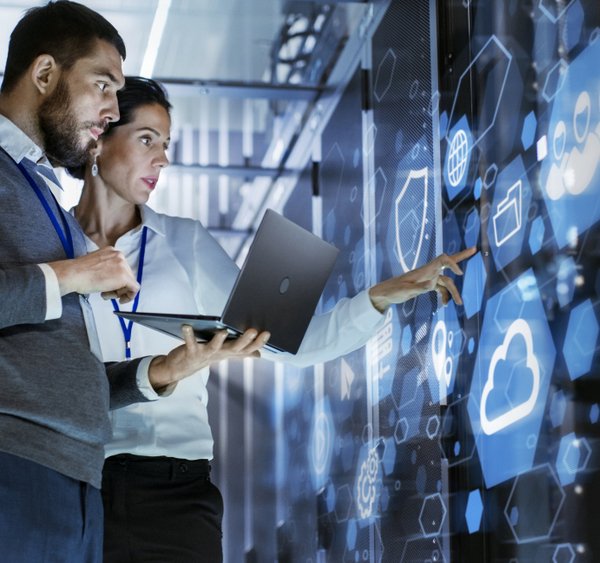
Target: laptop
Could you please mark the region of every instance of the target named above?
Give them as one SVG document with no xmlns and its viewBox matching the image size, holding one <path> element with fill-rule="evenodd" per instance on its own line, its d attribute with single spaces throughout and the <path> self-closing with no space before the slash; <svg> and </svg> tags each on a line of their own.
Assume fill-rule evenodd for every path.
<svg viewBox="0 0 600 563">
<path fill-rule="evenodd" d="M 257 232 L 221 317 L 196 315 L 114 312 L 119 316 L 183 340 L 182 328 L 184 324 L 191 325 L 198 341 L 209 341 L 218 330 L 227 330 L 232 338 L 236 338 L 251 328 L 272 333 L 266 349 L 273 352 L 286 352 L 295 354 L 298 350 L 336 260 L 339 250 L 313 234 L 271 210 L 267 210 Z"/>
</svg>

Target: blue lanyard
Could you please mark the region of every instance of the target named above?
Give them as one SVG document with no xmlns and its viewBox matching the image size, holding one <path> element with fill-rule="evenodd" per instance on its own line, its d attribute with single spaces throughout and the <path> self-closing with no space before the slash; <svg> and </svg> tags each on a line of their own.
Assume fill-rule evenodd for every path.
<svg viewBox="0 0 600 563">
<path fill-rule="evenodd" d="M 16 163 L 21 172 L 28 181 L 41 202 L 59 237 L 66 255 L 70 259 L 74 259 L 74 247 L 71 232 L 64 214 L 60 206 L 54 197 L 54 195 L 50 192 L 55 201 L 57 207 L 60 213 L 65 232 L 64 233 L 54 213 L 39 187 L 33 179 L 22 163 Z"/>
<path fill-rule="evenodd" d="M 131 337 L 133 325 L 133 321 L 128 321 L 128 324 L 121 316 L 119 319 L 125 341 L 125 350 L 127 359 L 131 359 Z M 142 238 L 139 259 L 137 278 L 137 282 L 141 285 L 142 281 L 144 260 L 147 236 L 147 227 L 144 227 L 142 233 Z M 134 301 L 132 312 L 136 312 L 137 310 L 141 289 L 137 294 Z M 112 303 L 115 311 L 119 312 L 119 307 L 116 300 L 112 298 Z"/>
</svg>

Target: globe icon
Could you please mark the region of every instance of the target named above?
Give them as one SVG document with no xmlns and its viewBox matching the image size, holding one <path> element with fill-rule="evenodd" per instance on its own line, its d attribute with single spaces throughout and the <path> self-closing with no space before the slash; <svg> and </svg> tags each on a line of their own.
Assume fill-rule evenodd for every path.
<svg viewBox="0 0 600 563">
<path fill-rule="evenodd" d="M 448 177 L 452 187 L 456 187 L 462 179 L 466 170 L 468 151 L 468 142 L 466 134 L 464 130 L 460 129 L 453 137 L 449 151 L 448 166 Z"/>
</svg>

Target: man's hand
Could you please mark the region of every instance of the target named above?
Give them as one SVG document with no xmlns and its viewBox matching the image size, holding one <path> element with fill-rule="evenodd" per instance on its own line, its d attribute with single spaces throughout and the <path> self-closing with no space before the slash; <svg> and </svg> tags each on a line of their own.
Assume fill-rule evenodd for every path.
<svg viewBox="0 0 600 563">
<path fill-rule="evenodd" d="M 112 247 L 107 247 L 74 259 L 55 262 L 47 264 L 56 272 L 61 292 L 61 296 L 74 292 L 81 294 L 101 292 L 104 299 L 119 298 L 122 304 L 132 301 L 140 288 L 123 254 Z"/>
<path fill-rule="evenodd" d="M 167 356 L 156 356 L 150 364 L 148 372 L 150 382 L 155 390 L 160 394 L 167 392 L 179 381 L 189 376 L 203 368 L 227 359 L 241 359 L 247 357 L 260 357 L 259 351 L 267 342 L 270 336 L 269 332 L 264 332 L 259 335 L 256 330 L 250 329 L 237 339 L 226 341 L 228 333 L 225 329 L 220 331 L 207 343 L 197 343 L 191 326 L 183 325 L 183 332 L 185 343 L 171 351 Z"/>
<path fill-rule="evenodd" d="M 451 296 L 459 306 L 463 304 L 459 293 L 451 278 L 442 275 L 443 269 L 449 269 L 457 275 L 463 274 L 457 263 L 473 256 L 477 251 L 477 247 L 472 247 L 456 254 L 449 256 L 442 254 L 423 266 L 399 276 L 390 279 L 373 286 L 368 292 L 374 307 L 382 313 L 390 305 L 396 303 L 402 303 L 419 295 L 434 290 L 440 293 L 443 305 L 447 305 Z"/>
</svg>

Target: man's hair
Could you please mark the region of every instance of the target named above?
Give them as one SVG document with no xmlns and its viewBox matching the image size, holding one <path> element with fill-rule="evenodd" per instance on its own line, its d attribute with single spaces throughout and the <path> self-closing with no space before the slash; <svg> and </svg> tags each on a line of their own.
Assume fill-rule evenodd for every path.
<svg viewBox="0 0 600 563">
<path fill-rule="evenodd" d="M 89 56 L 97 39 L 104 40 L 115 47 L 124 60 L 126 53 L 124 42 L 112 24 L 99 14 L 84 5 L 66 0 L 50 1 L 46 6 L 30 8 L 12 31 L 1 93 L 8 93 L 13 89 L 38 56 L 45 54 L 51 55 L 63 70 L 70 70 L 79 59 Z"/>
<path fill-rule="evenodd" d="M 118 104 L 120 116 L 118 121 L 109 122 L 107 130 L 101 137 L 107 137 L 119 127 L 127 124 L 134 120 L 136 110 L 142 107 L 157 104 L 164 108 L 170 116 L 172 106 L 168 100 L 166 92 L 159 83 L 151 79 L 126 76 L 124 88 L 117 92 Z M 84 179 L 85 171 L 85 166 L 67 168 L 70 175 L 78 179 Z"/>
</svg>

